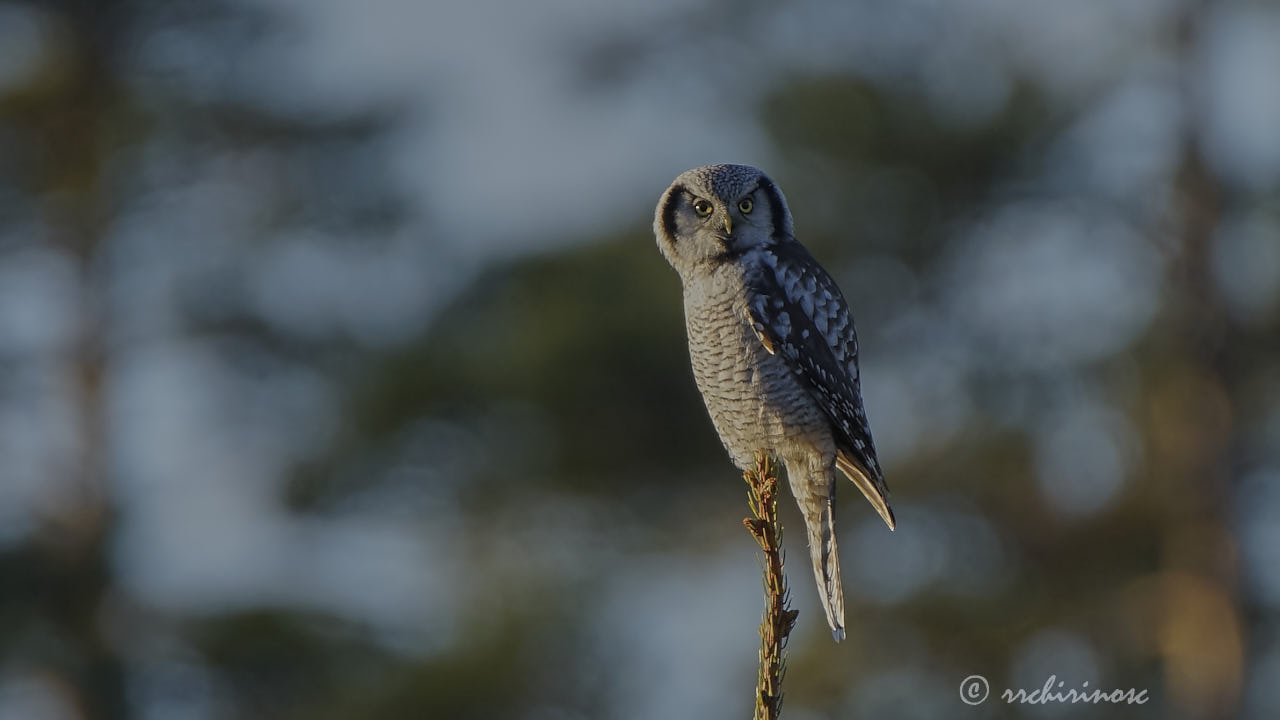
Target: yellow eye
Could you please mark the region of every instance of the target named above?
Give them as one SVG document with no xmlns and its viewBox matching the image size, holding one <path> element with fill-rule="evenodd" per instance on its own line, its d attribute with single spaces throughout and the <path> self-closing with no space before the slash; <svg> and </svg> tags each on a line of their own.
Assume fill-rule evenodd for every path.
<svg viewBox="0 0 1280 720">
<path fill-rule="evenodd" d="M 738 209 L 744 214 L 749 214 L 753 208 L 753 204 L 750 198 L 742 198 L 738 204 Z"/>
<path fill-rule="evenodd" d="M 710 215 L 713 209 L 711 203 L 703 199 L 700 199 L 694 202 L 693 206 L 697 214 L 704 217 Z"/>
</svg>

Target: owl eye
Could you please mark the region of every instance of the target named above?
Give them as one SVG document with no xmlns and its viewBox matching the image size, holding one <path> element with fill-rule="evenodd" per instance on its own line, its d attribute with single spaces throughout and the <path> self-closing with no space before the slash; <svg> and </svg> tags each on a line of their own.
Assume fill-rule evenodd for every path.
<svg viewBox="0 0 1280 720">
<path fill-rule="evenodd" d="M 700 199 L 694 202 L 693 206 L 697 215 L 705 217 L 710 215 L 713 209 L 711 203 L 703 199 Z"/>
<path fill-rule="evenodd" d="M 749 214 L 753 208 L 753 204 L 750 198 L 742 198 L 738 204 L 738 209 L 744 214 Z"/>
</svg>

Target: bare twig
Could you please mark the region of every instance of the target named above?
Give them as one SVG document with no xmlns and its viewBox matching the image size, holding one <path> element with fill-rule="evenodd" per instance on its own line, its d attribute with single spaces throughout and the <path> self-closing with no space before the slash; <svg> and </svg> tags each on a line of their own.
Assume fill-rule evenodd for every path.
<svg viewBox="0 0 1280 720">
<path fill-rule="evenodd" d="M 743 520 L 764 554 L 762 569 L 765 598 L 765 609 L 759 630 L 761 640 L 758 675 L 755 699 L 754 720 L 776 720 L 780 715 L 782 700 L 781 684 L 785 673 L 785 660 L 784 651 L 788 636 L 794 626 L 798 612 L 789 608 L 790 600 L 783 569 L 783 559 L 781 547 L 782 529 L 777 516 L 777 496 L 778 482 L 775 464 L 765 454 L 757 454 L 756 469 L 745 471 L 744 476 L 749 488 L 748 499 L 752 516 Z"/>
</svg>

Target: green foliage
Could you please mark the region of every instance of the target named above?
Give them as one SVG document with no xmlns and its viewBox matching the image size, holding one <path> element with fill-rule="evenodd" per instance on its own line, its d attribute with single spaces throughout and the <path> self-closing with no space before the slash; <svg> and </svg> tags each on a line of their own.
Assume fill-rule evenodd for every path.
<svg viewBox="0 0 1280 720">
<path fill-rule="evenodd" d="M 556 473 L 539 481 L 592 492 L 601 477 L 646 478 L 645 482 L 683 482 L 685 467 L 717 458 L 718 445 L 692 384 L 683 337 L 683 320 L 678 279 L 664 264 L 647 235 L 629 235 L 614 241 L 516 263 L 488 271 L 438 315 L 438 322 L 417 342 L 374 361 L 352 382 L 345 412 L 349 433 L 334 446 L 334 456 L 319 465 L 339 466 L 426 417 L 466 423 L 515 404 L 535 408 L 548 425 L 539 429 L 555 440 L 547 463 Z M 300 502 L 326 482 L 309 472 L 301 476 L 295 499 Z M 505 471 L 486 482 L 528 484 L 527 474 Z M 703 444 L 684 440 L 705 437 Z"/>
</svg>

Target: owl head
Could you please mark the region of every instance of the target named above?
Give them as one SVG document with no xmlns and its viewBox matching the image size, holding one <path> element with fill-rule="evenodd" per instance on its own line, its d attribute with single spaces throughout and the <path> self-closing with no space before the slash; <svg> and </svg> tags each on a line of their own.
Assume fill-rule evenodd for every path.
<svg viewBox="0 0 1280 720">
<path fill-rule="evenodd" d="M 655 210 L 654 230 L 661 253 L 684 279 L 711 269 L 723 262 L 735 259 L 750 249 L 793 239 L 793 229 L 791 216 L 781 191 L 762 171 L 747 165 L 720 164 L 694 168 L 679 175 L 662 195 Z"/>
</svg>

